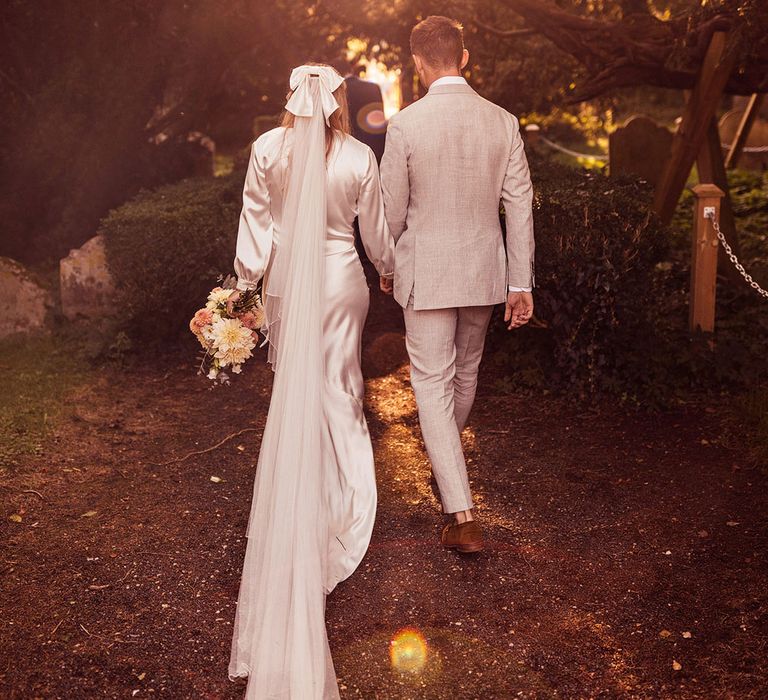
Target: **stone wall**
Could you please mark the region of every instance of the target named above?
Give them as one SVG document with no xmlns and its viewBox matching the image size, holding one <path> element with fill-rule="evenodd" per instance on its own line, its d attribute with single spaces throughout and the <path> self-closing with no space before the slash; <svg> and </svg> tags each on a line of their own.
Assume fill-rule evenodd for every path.
<svg viewBox="0 0 768 700">
<path fill-rule="evenodd" d="M 113 302 L 114 292 L 114 284 L 107 265 L 104 241 L 100 234 L 90 239 L 80 248 L 71 250 L 68 256 L 60 260 L 60 281 L 62 313 L 67 319 L 92 318 L 115 315 Z"/>
<path fill-rule="evenodd" d="M 7 257 L 0 257 L 0 338 L 19 333 L 30 332 L 44 328 L 48 320 L 53 304 L 50 295 L 45 289 L 35 282 L 27 270 L 19 263 Z"/>
</svg>

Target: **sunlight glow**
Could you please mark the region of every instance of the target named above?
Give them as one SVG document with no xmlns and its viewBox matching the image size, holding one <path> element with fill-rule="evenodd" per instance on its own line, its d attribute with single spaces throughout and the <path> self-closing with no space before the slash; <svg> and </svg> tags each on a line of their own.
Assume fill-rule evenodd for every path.
<svg viewBox="0 0 768 700">
<path fill-rule="evenodd" d="M 375 45 L 369 49 L 368 44 L 360 39 L 354 38 L 347 41 L 347 56 L 350 60 L 355 57 L 359 57 L 358 63 L 364 68 L 363 78 L 379 85 L 383 95 L 384 115 L 387 120 L 400 110 L 402 103 L 402 95 L 400 83 L 401 69 L 389 69 L 386 64 L 375 58 L 369 58 L 368 53 L 374 54 L 386 47 L 385 42 Z"/>
<path fill-rule="evenodd" d="M 425 666 L 427 660 L 428 644 L 420 632 L 413 628 L 404 628 L 397 633 L 390 642 L 390 658 L 392 666 L 396 671 L 418 674 Z"/>
<path fill-rule="evenodd" d="M 364 58 L 365 69 L 365 73 L 364 77 L 368 80 L 378 83 L 382 91 L 385 117 L 388 119 L 400 110 L 402 100 L 400 84 L 400 69 L 390 69 L 383 63 L 376 61 L 367 62 Z"/>
</svg>

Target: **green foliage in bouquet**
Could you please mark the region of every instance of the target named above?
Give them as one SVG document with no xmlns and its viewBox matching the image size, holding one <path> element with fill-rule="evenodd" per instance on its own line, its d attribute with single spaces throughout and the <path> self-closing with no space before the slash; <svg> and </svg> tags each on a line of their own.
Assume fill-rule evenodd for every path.
<svg viewBox="0 0 768 700">
<path fill-rule="evenodd" d="M 205 299 L 218 278 L 232 270 L 239 212 L 242 205 L 243 173 L 239 170 L 225 178 L 192 178 L 152 191 L 144 191 L 122 206 L 112 211 L 102 222 L 100 229 L 105 238 L 108 264 L 117 283 L 119 313 L 123 327 L 130 337 L 143 343 L 175 339 L 188 332 L 188 320 Z"/>
</svg>

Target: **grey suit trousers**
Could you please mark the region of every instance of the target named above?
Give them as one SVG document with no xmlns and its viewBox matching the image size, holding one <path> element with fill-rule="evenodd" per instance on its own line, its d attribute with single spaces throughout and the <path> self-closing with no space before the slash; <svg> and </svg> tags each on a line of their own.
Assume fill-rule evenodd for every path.
<svg viewBox="0 0 768 700">
<path fill-rule="evenodd" d="M 493 306 L 478 306 L 420 310 L 414 310 L 411 302 L 404 310 L 406 330 L 406 343 L 411 365 L 411 382 L 418 408 L 421 431 L 441 497 L 444 513 L 451 513 L 471 509 L 473 504 L 460 437 L 473 404 L 477 386 L 478 371 Z"/>
</svg>

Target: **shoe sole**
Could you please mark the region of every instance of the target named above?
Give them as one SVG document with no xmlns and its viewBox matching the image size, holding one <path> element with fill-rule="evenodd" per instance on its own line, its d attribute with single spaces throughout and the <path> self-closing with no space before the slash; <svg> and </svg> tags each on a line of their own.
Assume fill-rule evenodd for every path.
<svg viewBox="0 0 768 700">
<path fill-rule="evenodd" d="M 460 553 L 476 553 L 484 550 L 484 546 L 481 542 L 477 544 L 457 545 L 450 545 L 444 544 L 443 546 L 447 549 L 454 549 Z"/>
</svg>

